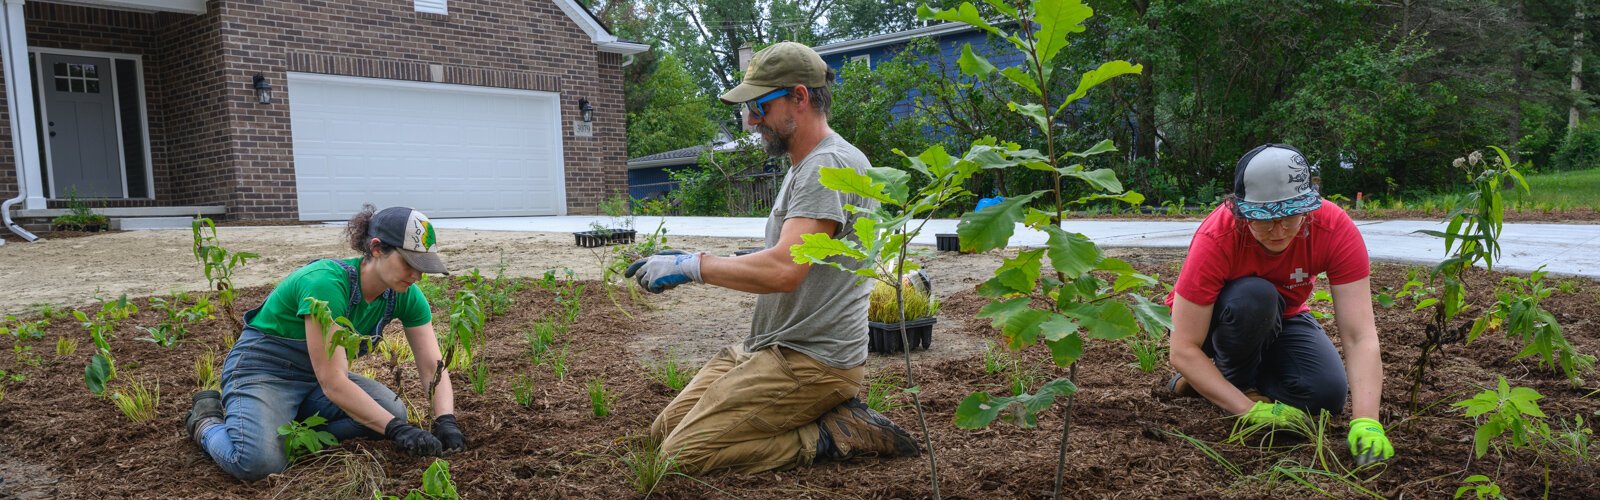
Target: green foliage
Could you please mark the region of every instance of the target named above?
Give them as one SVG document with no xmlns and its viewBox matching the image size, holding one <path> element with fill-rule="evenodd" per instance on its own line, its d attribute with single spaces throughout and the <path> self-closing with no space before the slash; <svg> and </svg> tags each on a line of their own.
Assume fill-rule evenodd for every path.
<svg viewBox="0 0 1600 500">
<path fill-rule="evenodd" d="M 326 424 L 327 420 L 319 414 L 314 414 L 302 421 L 291 421 L 278 427 L 277 432 L 284 440 L 284 448 L 290 462 L 294 462 L 302 458 L 314 455 L 327 448 L 338 445 L 338 441 L 331 433 L 315 429 Z"/>
<path fill-rule="evenodd" d="M 1468 493 L 1472 493 L 1475 498 L 1479 500 L 1491 499 L 1494 500 L 1503 500 L 1506 498 L 1501 492 L 1501 487 L 1490 478 L 1481 474 L 1467 477 L 1462 486 L 1458 487 L 1452 498 L 1461 498 Z"/>
<path fill-rule="evenodd" d="M 148 421 L 155 418 L 160 398 L 160 390 L 159 383 L 147 384 L 142 381 L 135 380 L 129 384 L 127 392 L 119 391 L 114 391 L 111 398 L 117 408 L 133 422 L 138 423 Z"/>
<path fill-rule="evenodd" d="M 467 371 L 471 389 L 476 394 L 484 394 L 490 377 L 490 370 L 487 362 L 480 361 L 472 365 Z"/>
<path fill-rule="evenodd" d="M 530 407 L 534 399 L 534 383 L 532 377 L 526 374 L 519 374 L 512 387 L 513 393 L 513 400 L 520 406 L 525 407 Z"/>
<path fill-rule="evenodd" d="M 58 337 L 55 350 L 57 357 L 65 357 L 74 354 L 78 346 L 78 341 L 69 337 L 63 336 Z"/>
<path fill-rule="evenodd" d="M 427 274 L 423 274 L 416 284 L 429 304 L 441 306 L 441 308 L 448 309 L 447 296 L 447 282 L 439 282 L 433 279 Z"/>
<path fill-rule="evenodd" d="M 352 361 L 359 355 L 361 344 L 366 343 L 370 347 L 375 339 L 356 333 L 356 329 L 349 319 L 344 316 L 333 317 L 331 309 L 326 301 L 319 300 L 313 297 L 307 297 L 302 300 L 309 304 L 310 315 L 320 327 L 322 333 L 327 339 L 326 356 L 333 359 L 339 348 L 343 348 L 346 360 Z"/>
<path fill-rule="evenodd" d="M 195 359 L 194 368 L 196 384 L 198 390 L 220 390 L 220 374 L 217 363 L 217 353 L 208 347 L 205 352 Z"/>
<path fill-rule="evenodd" d="M 97 350 L 85 368 L 85 381 L 91 392 L 98 396 L 104 394 L 107 384 L 116 377 L 115 362 L 110 349 L 109 338 L 114 329 L 114 325 L 105 316 L 104 311 L 98 312 L 92 319 L 81 311 L 73 311 L 73 316 L 88 330 Z"/>
<path fill-rule="evenodd" d="M 1333 298 L 1329 290 L 1323 289 L 1317 289 L 1312 293 L 1307 302 L 1308 306 L 1318 303 L 1323 303 L 1327 304 L 1331 307 L 1333 303 Z M 1334 312 L 1330 311 L 1326 312 L 1314 309 L 1310 311 L 1313 317 L 1320 320 L 1330 320 L 1334 318 Z"/>
<path fill-rule="evenodd" d="M 544 361 L 551 369 L 553 374 L 557 377 L 559 381 L 564 381 L 569 368 L 567 363 L 569 351 L 569 344 L 563 343 L 559 349 L 551 349 L 547 354 Z"/>
<path fill-rule="evenodd" d="M 111 301 L 105 301 L 97 297 L 101 304 L 101 309 L 108 320 L 115 322 L 124 321 L 133 315 L 138 313 L 139 308 L 130 302 L 126 294 L 122 294 L 117 300 Z"/>
<path fill-rule="evenodd" d="M 155 310 L 163 315 L 162 321 L 153 327 L 142 327 L 150 336 L 140 339 L 152 342 L 163 347 L 170 347 L 176 344 L 187 335 L 189 325 L 211 317 L 214 310 L 208 299 L 202 295 L 195 305 L 183 308 L 175 307 L 177 299 L 170 303 L 165 299 L 157 297 L 151 299 L 152 306 Z"/>
<path fill-rule="evenodd" d="M 627 134 L 628 156 L 634 158 L 693 146 L 707 142 L 715 131 L 715 125 L 711 120 L 714 98 L 704 92 L 685 69 L 681 60 L 669 51 L 655 61 L 654 71 L 637 84 L 627 85 L 629 99 L 642 101 L 639 106 L 629 108 L 627 115 Z"/>
<path fill-rule="evenodd" d="M 0 335 L 9 334 L 19 341 L 26 340 L 35 340 L 43 338 L 45 328 L 49 325 L 49 320 L 45 319 L 30 321 L 24 321 L 13 315 L 5 315 L 5 320 L 9 322 L 9 326 L 0 326 Z"/>
<path fill-rule="evenodd" d="M 606 389 L 602 378 L 592 378 L 586 384 L 586 388 L 589 398 L 593 415 L 597 417 L 605 417 L 609 415 L 611 406 L 615 399 L 615 395 Z"/>
<path fill-rule="evenodd" d="M 698 368 L 686 362 L 678 357 L 674 350 L 669 349 L 663 357 L 657 360 L 650 360 L 646 362 L 647 377 L 652 380 L 670 388 L 675 392 L 681 391 L 692 379 L 694 375 L 698 372 Z"/>
<path fill-rule="evenodd" d="M 461 284 L 460 290 L 470 291 L 477 297 L 482 304 L 488 316 L 498 316 L 506 314 L 512 305 L 514 297 L 523 288 L 524 283 L 518 280 L 505 278 L 505 271 L 506 263 L 502 260 L 493 279 L 486 279 L 477 268 L 472 268 L 467 273 L 456 278 L 457 282 Z M 447 308 L 451 301 L 440 305 Z M 443 294 L 442 289 L 435 292 Z"/>
<path fill-rule="evenodd" d="M 423 474 L 422 489 L 409 491 L 404 498 L 384 495 L 379 491 L 374 491 L 373 500 L 460 500 L 456 485 L 450 475 L 448 462 L 442 459 L 435 459 Z"/>
<path fill-rule="evenodd" d="M 1055 404 L 1056 397 L 1069 396 L 1078 390 L 1070 379 L 1060 378 L 1047 383 L 1040 387 L 1037 393 L 1032 394 L 1022 393 L 1008 397 L 998 397 L 982 392 L 969 396 L 963 400 L 956 411 L 955 424 L 962 429 L 979 429 L 987 427 L 997 419 L 1018 425 L 1023 428 L 1032 428 L 1038 426 L 1037 415 Z"/>
<path fill-rule="evenodd" d="M 542 364 L 547 354 L 556 341 L 557 331 L 556 325 L 548 320 L 542 320 L 534 323 L 530 329 L 524 332 L 524 336 L 528 344 L 528 354 L 531 362 L 535 364 Z"/>
<path fill-rule="evenodd" d="M 876 282 L 869 296 L 869 304 L 868 319 L 875 322 L 892 324 L 901 322 L 900 310 L 896 297 L 896 288 L 888 283 L 893 281 L 893 278 L 882 278 Z M 907 284 L 903 282 L 901 288 L 905 305 L 904 317 L 906 321 L 932 317 L 938 313 L 940 302 L 928 291 L 924 290 L 918 285 Z"/>
<path fill-rule="evenodd" d="M 104 215 L 95 212 L 87 204 L 76 197 L 76 189 L 71 189 L 68 194 L 68 201 L 69 213 L 51 219 L 52 225 L 61 229 L 79 231 L 88 231 L 93 226 L 98 226 L 103 230 L 107 228 L 108 218 Z"/>
<path fill-rule="evenodd" d="M 1514 163 L 1506 153 L 1498 147 L 1490 146 L 1498 156 L 1485 159 L 1482 151 L 1475 151 L 1452 162 L 1453 167 L 1463 170 L 1474 190 L 1461 198 L 1446 216 L 1446 231 L 1420 230 L 1415 232 L 1443 238 L 1447 256 L 1433 268 L 1432 281 L 1440 281 L 1437 298 L 1427 298 L 1418 303 L 1416 309 L 1433 308 L 1432 320 L 1425 327 L 1425 337 L 1420 354 L 1412 366 L 1411 408 L 1414 412 L 1419 407 L 1418 395 L 1428 367 L 1431 353 L 1443 345 L 1463 338 L 1463 330 L 1451 324 L 1467 307 L 1467 291 L 1461 276 L 1464 270 L 1480 262 L 1491 271 L 1500 254 L 1499 237 L 1503 227 L 1505 207 L 1503 192 L 1505 184 L 1511 184 L 1517 192 L 1528 193 L 1528 187 L 1518 169 L 1527 165 Z M 1414 289 L 1413 296 L 1424 289 Z"/>
<path fill-rule="evenodd" d="M 909 151 L 923 150 L 934 143 L 927 130 L 934 125 L 930 113 L 914 112 L 897 116 L 895 111 L 904 109 L 908 105 L 903 103 L 918 87 L 935 78 L 930 67 L 917 59 L 934 44 L 933 39 L 913 40 L 901 53 L 909 55 L 877 63 L 875 69 L 862 60 L 844 64 L 839 73 L 839 83 L 833 90 L 834 99 L 828 125 L 859 148 L 873 165 L 892 166 L 902 164 L 902 159 L 892 151 L 896 148 Z M 910 106 L 916 110 L 914 99 Z"/>
<path fill-rule="evenodd" d="M 865 404 L 870 408 L 881 413 L 887 413 L 902 406 L 897 397 L 898 393 L 902 391 L 903 379 L 897 375 L 889 374 L 881 374 L 868 379 L 867 394 Z"/>
<path fill-rule="evenodd" d="M 1544 396 L 1533 389 L 1522 387 L 1510 387 L 1503 375 L 1499 380 L 1497 389 L 1489 389 L 1471 398 L 1452 404 L 1452 406 L 1464 408 L 1466 417 L 1474 419 L 1477 423 L 1474 439 L 1475 456 L 1481 458 L 1495 441 L 1509 432 L 1510 447 L 1520 449 L 1530 448 L 1549 438 L 1550 430 L 1545 421 L 1546 415 L 1536 402 Z"/>
<path fill-rule="evenodd" d="M 1551 159 L 1551 166 L 1557 171 L 1568 171 L 1600 168 L 1600 121 L 1592 118 L 1583 122 L 1578 128 L 1567 135 Z"/>
<path fill-rule="evenodd" d="M 211 288 L 218 291 L 218 301 L 229 318 L 238 326 L 242 326 L 238 319 L 233 317 L 232 308 L 235 293 L 232 278 L 237 269 L 243 267 L 249 260 L 259 258 L 259 255 L 251 252 L 232 252 L 221 245 L 216 226 L 212 219 L 201 217 L 192 221 L 192 252 L 196 260 L 203 265 L 204 274 Z"/>
<path fill-rule="evenodd" d="M 623 465 L 631 486 L 635 492 L 648 497 L 662 480 L 671 475 L 683 475 L 676 471 L 678 465 L 675 454 L 662 454 L 658 442 L 646 437 L 645 438 L 631 439 L 620 459 Z"/>
<path fill-rule="evenodd" d="M 1542 279 L 1546 274 L 1542 266 L 1527 278 L 1512 276 L 1501 279 L 1505 288 L 1496 292 L 1497 301 L 1486 313 L 1474 322 L 1468 337 L 1469 343 L 1495 324 L 1505 329 L 1506 336 L 1523 342 L 1524 347 L 1513 359 L 1539 355 L 1540 366 L 1558 367 L 1573 384 L 1582 385 L 1581 376 L 1594 369 L 1595 356 L 1580 353 L 1564 336 L 1562 326 L 1554 315 L 1541 306 L 1541 301 L 1549 297 L 1555 290 L 1544 285 Z"/>
<path fill-rule="evenodd" d="M 5 391 L 6 387 L 9 383 L 20 382 L 26 379 L 25 375 L 18 373 L 8 373 L 4 370 L 0 368 L 0 402 L 3 402 L 5 398 Z"/>
</svg>

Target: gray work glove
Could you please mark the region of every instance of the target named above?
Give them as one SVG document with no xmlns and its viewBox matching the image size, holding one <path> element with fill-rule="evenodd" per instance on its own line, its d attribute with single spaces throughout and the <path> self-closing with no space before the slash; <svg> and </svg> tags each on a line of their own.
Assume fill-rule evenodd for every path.
<svg viewBox="0 0 1600 500">
<path fill-rule="evenodd" d="M 703 283 L 700 273 L 700 258 L 698 254 L 691 254 L 676 250 L 666 250 L 646 258 L 637 260 L 627 267 L 624 273 L 625 277 L 636 279 L 639 285 L 652 293 L 659 293 L 686 283 Z"/>
</svg>

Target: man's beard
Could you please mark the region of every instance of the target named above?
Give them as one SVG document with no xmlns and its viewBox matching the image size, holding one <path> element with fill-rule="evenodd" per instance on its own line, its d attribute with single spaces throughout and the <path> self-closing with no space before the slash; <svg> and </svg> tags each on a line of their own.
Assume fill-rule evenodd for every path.
<svg viewBox="0 0 1600 500">
<path fill-rule="evenodd" d="M 778 130 L 767 126 L 763 124 L 755 126 L 756 130 L 760 133 L 764 143 L 765 151 L 769 156 L 776 157 L 787 155 L 789 151 L 789 146 L 788 139 L 792 137 L 798 125 L 792 119 L 780 126 L 786 129 L 786 134 L 780 134 Z"/>
</svg>

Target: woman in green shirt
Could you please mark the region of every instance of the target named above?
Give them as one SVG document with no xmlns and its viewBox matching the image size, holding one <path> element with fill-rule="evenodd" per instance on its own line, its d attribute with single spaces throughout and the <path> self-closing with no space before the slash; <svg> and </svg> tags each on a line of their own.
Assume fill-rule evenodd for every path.
<svg viewBox="0 0 1600 500">
<path fill-rule="evenodd" d="M 310 299 L 325 301 L 333 316 L 348 318 L 358 334 L 378 340 L 385 325 L 399 318 L 414 355 L 423 388 L 431 385 L 441 356 L 427 301 L 415 285 L 423 272 L 447 274 L 430 221 L 420 212 L 404 207 L 391 207 L 379 212 L 369 204 L 346 225 L 351 247 L 363 256 L 347 260 L 321 259 L 296 270 L 279 283 L 259 307 L 244 314 L 246 326 L 223 364 L 221 391 L 196 392 L 186 424 L 190 436 L 226 471 L 241 480 L 257 480 L 287 468 L 287 458 L 278 427 L 316 414 L 328 420 L 323 429 L 339 439 L 384 437 L 393 440 L 398 448 L 414 455 L 438 455 L 465 449 L 465 440 L 453 416 L 453 393 L 448 371 L 440 372 L 432 403 L 434 422 L 432 434 L 408 423 L 404 404 L 390 387 L 350 371 L 343 346 L 327 356 L 330 337 L 310 313 Z M 364 341 L 357 355 L 365 355 L 370 344 Z"/>
</svg>

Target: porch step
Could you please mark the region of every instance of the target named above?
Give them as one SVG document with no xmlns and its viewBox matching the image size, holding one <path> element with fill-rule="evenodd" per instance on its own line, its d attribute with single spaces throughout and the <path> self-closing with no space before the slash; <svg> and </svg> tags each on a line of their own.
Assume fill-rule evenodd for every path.
<svg viewBox="0 0 1600 500">
<path fill-rule="evenodd" d="M 195 216 L 168 217 L 144 217 L 122 218 L 110 218 L 110 225 L 112 230 L 140 230 L 163 229 L 190 229 Z"/>
<path fill-rule="evenodd" d="M 170 207 L 130 207 L 94 208 L 93 212 L 110 217 L 142 218 L 151 217 L 187 217 L 192 218 L 197 215 L 208 216 L 217 216 L 226 214 L 226 206 L 174 206 Z M 46 209 L 16 210 L 12 217 L 23 218 L 52 218 L 70 213 L 70 209 L 62 208 L 58 209 Z"/>
</svg>

